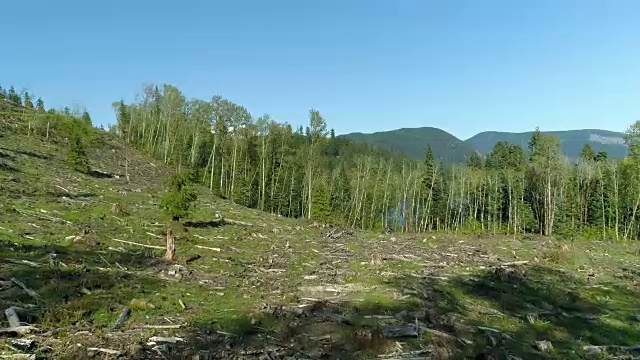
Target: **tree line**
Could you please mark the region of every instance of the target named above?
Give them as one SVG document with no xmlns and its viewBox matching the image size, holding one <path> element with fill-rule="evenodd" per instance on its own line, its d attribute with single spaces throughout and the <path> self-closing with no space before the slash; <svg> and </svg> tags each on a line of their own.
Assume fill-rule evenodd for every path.
<svg viewBox="0 0 640 360">
<path fill-rule="evenodd" d="M 289 217 L 299 217 L 365 229 L 417 232 L 436 231 L 505 233 L 509 234 L 530 233 L 610 239 L 637 238 L 640 233 L 640 121 L 627 130 L 629 156 L 619 161 L 609 160 L 606 153 L 595 153 L 587 143 L 577 164 L 571 163 L 562 155 L 558 137 L 535 131 L 527 149 L 503 142 L 498 143 L 486 157 L 474 153 L 465 165 L 446 165 L 436 160 L 427 144 L 424 161 L 416 161 L 395 153 L 336 137 L 318 110 L 310 109 L 308 126 L 295 129 L 289 124 L 277 122 L 268 115 L 255 117 L 244 107 L 220 96 L 213 96 L 210 100 L 187 99 L 178 88 L 169 85 L 143 87 L 137 101 L 128 105 L 121 101 L 112 104 L 118 121 L 111 130 L 123 138 L 126 144 L 146 152 L 181 170 L 187 168 L 196 172 L 198 181 L 220 196 L 242 205 Z"/>
</svg>

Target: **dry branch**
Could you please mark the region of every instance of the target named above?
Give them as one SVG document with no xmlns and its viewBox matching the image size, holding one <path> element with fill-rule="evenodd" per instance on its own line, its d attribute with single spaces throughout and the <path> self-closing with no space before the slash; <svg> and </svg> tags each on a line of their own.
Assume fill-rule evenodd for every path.
<svg viewBox="0 0 640 360">
<path fill-rule="evenodd" d="M 214 251 L 219 252 L 222 250 L 219 248 L 208 247 L 197 245 L 194 246 L 197 248 L 210 250 Z"/>
<path fill-rule="evenodd" d="M 9 262 L 12 263 L 20 265 L 27 265 L 36 268 L 40 267 L 40 265 L 34 262 L 26 260 L 20 259 L 5 258 L 4 260 Z"/>
<path fill-rule="evenodd" d="M 20 335 L 24 335 L 29 333 L 33 331 L 38 331 L 38 329 L 32 326 L 22 326 L 12 327 L 1 329 L 0 330 L 0 335 L 14 335 L 12 336 Z"/>
<path fill-rule="evenodd" d="M 121 355 L 121 352 L 117 350 L 110 349 L 104 348 L 98 348 L 90 347 L 92 348 L 87 348 L 88 351 L 100 352 L 112 355 L 116 355 L 117 356 Z"/>
<path fill-rule="evenodd" d="M 499 266 L 515 266 L 528 264 L 530 262 L 527 260 L 523 260 L 525 261 L 516 261 L 504 263 Z"/>
<path fill-rule="evenodd" d="M 143 244 L 129 241 L 122 240 L 113 238 L 112 240 L 115 241 L 123 243 L 137 246 L 150 248 L 155 249 L 163 250 L 166 248 L 164 247 L 152 245 Z"/>
<path fill-rule="evenodd" d="M 163 337 L 156 336 L 149 338 L 149 342 L 160 343 L 173 343 L 182 342 L 186 341 L 182 338 L 178 337 Z"/>
<path fill-rule="evenodd" d="M 29 288 L 23 283 L 15 278 L 11 278 L 10 280 L 17 285 L 23 289 L 23 291 L 32 297 L 36 299 L 39 299 L 40 297 L 37 293 Z"/>
<path fill-rule="evenodd" d="M 173 325 L 144 325 L 143 328 L 148 329 L 177 329 L 181 328 L 181 326 L 180 324 L 177 324 Z"/>
</svg>

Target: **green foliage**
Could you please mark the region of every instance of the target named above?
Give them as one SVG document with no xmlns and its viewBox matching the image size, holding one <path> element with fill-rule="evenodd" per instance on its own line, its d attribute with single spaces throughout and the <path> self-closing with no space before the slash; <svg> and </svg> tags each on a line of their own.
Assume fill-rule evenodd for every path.
<svg viewBox="0 0 640 360">
<path fill-rule="evenodd" d="M 31 96 L 28 92 L 25 91 L 24 94 L 24 106 L 28 109 L 33 109 L 34 107 L 34 105 L 32 101 Z"/>
<path fill-rule="evenodd" d="M 320 221 L 324 223 L 329 223 L 331 220 L 331 208 L 328 195 L 327 190 L 324 183 L 320 182 L 314 187 L 313 193 L 313 198 L 314 200 L 312 210 L 312 219 Z"/>
<path fill-rule="evenodd" d="M 69 149 L 66 154 L 67 163 L 71 166 L 77 171 L 84 173 L 88 173 L 90 170 L 89 160 L 86 152 L 86 148 L 81 134 L 75 133 L 71 140 Z"/>
<path fill-rule="evenodd" d="M 483 167 L 483 160 L 481 155 L 477 152 L 473 152 L 467 161 L 466 165 L 471 168 L 474 169 L 482 169 Z"/>
<path fill-rule="evenodd" d="M 86 123 L 86 124 L 90 126 L 92 125 L 92 121 L 90 115 L 87 111 L 84 111 L 82 115 L 82 121 Z"/>
<path fill-rule="evenodd" d="M 18 94 L 13 86 L 10 86 L 10 87 L 7 94 L 7 100 L 8 100 L 18 105 L 22 105 L 22 101 L 21 97 Z"/>
<path fill-rule="evenodd" d="M 583 160 L 590 161 L 595 160 L 596 155 L 591 145 L 587 143 L 583 146 L 583 148 L 580 154 L 580 159 Z"/>
<path fill-rule="evenodd" d="M 178 221 L 189 215 L 194 203 L 197 199 L 197 194 L 192 188 L 192 184 L 196 175 L 194 173 L 185 171 L 174 175 L 166 182 L 167 193 L 161 200 L 160 207 L 171 220 Z"/>
<path fill-rule="evenodd" d="M 37 100 L 36 105 L 36 109 L 40 112 L 44 112 L 45 110 L 44 102 L 40 96 Z"/>
<path fill-rule="evenodd" d="M 0 86 L 0 101 L 5 100 L 7 97 L 6 91 Z"/>
</svg>

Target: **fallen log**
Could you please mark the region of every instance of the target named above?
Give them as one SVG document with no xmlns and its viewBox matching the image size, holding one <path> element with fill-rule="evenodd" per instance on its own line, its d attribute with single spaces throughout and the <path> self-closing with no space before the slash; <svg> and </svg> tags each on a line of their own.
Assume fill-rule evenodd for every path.
<svg viewBox="0 0 640 360">
<path fill-rule="evenodd" d="M 39 268 L 41 266 L 40 265 L 34 262 L 26 260 L 20 259 L 5 258 L 4 260 L 14 264 L 21 265 L 27 265 L 35 268 Z"/>
<path fill-rule="evenodd" d="M 222 221 L 227 224 L 243 226 L 254 226 L 251 223 L 237 220 L 225 218 L 223 218 Z"/>
<path fill-rule="evenodd" d="M 173 325 L 144 325 L 143 328 L 148 329 L 179 329 L 183 325 L 177 324 Z"/>
<path fill-rule="evenodd" d="M 529 262 L 528 260 L 524 260 L 522 261 L 516 261 L 504 263 L 499 266 L 515 266 L 528 264 Z"/>
<path fill-rule="evenodd" d="M 27 325 L 23 326 L 22 326 L 12 327 L 0 329 L 0 335 L 13 335 L 11 336 L 24 335 L 32 332 L 36 332 L 40 330 L 32 326 Z"/>
<path fill-rule="evenodd" d="M 219 248 L 209 247 L 197 245 L 194 246 L 197 248 L 209 250 L 215 251 L 217 252 L 221 252 L 221 249 Z"/>
<path fill-rule="evenodd" d="M 99 348 L 91 347 L 86 349 L 89 351 L 105 353 L 106 354 L 118 356 L 122 354 L 120 351 L 111 349 L 103 348 Z"/>
<path fill-rule="evenodd" d="M 158 343 L 173 343 L 182 342 L 186 341 L 182 338 L 178 337 L 165 337 L 156 336 L 149 338 L 149 342 Z"/>
</svg>

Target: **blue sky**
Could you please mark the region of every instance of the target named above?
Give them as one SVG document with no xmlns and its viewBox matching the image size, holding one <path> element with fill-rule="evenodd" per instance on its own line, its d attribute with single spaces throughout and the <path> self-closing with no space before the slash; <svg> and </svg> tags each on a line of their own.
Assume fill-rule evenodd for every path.
<svg viewBox="0 0 640 360">
<path fill-rule="evenodd" d="M 308 108 L 318 108 L 337 133 L 378 131 L 403 127 L 435 126 L 464 139 L 484 130 L 527 131 L 539 126 L 544 130 L 595 128 L 622 131 L 640 117 L 640 0 L 385 0 L 306 0 L 150 1 L 33 0 L 28 2 L 13 1 L 2 4 L 3 39 L 0 60 L 0 85 L 27 89 L 43 97 L 47 105 L 58 107 L 76 103 L 88 108 L 96 124 L 113 122 L 112 102 L 118 99 L 132 100 L 144 83 L 169 83 L 178 86 L 187 97 L 208 99 L 217 93 L 248 108 L 255 117 L 267 112 L 277 119 L 294 124 L 306 123 Z"/>
</svg>

